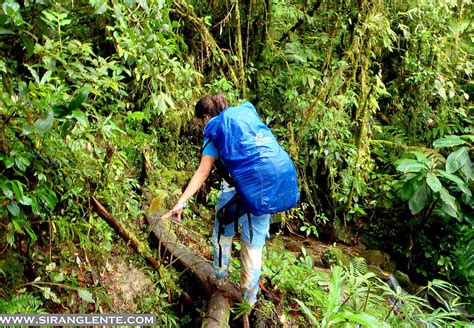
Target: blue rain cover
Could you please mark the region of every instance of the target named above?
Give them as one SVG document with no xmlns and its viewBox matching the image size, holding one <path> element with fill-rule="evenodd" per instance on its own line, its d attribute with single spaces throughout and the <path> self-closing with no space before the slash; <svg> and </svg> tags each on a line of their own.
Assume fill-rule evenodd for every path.
<svg viewBox="0 0 474 328">
<path fill-rule="evenodd" d="M 255 215 L 270 214 L 288 210 L 297 204 L 299 197 L 299 193 L 295 167 L 289 156 L 281 147 L 269 129 L 260 119 L 252 103 L 247 102 L 238 106 L 228 108 L 206 124 L 203 135 L 213 141 L 221 159 L 234 181 L 236 189 L 240 194 L 249 211 Z"/>
</svg>

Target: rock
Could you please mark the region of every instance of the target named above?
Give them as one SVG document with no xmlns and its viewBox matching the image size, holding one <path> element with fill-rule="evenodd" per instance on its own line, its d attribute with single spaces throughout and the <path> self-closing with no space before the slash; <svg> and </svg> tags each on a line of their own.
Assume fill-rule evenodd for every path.
<svg viewBox="0 0 474 328">
<path fill-rule="evenodd" d="M 394 273 L 394 276 L 397 280 L 400 286 L 405 289 L 409 289 L 411 286 L 411 281 L 408 275 L 398 270 L 397 269 Z"/>
<path fill-rule="evenodd" d="M 382 264 L 381 268 L 386 271 L 390 272 L 394 272 L 396 270 L 396 266 L 395 262 L 388 260 L 387 260 Z"/>
<path fill-rule="evenodd" d="M 350 230 L 349 227 L 335 220 L 334 225 L 334 233 L 336 238 L 342 242 L 346 244 L 351 244 L 355 236 Z"/>
<path fill-rule="evenodd" d="M 294 252 L 301 253 L 301 248 L 303 244 L 299 241 L 291 239 L 286 243 L 286 247 L 289 251 Z"/>
<path fill-rule="evenodd" d="M 389 273 L 381 269 L 377 266 L 370 264 L 368 266 L 369 271 L 375 273 L 378 278 L 384 281 L 388 281 L 387 280 L 389 276 Z"/>
<path fill-rule="evenodd" d="M 350 265 L 350 256 L 346 254 L 339 248 L 335 246 L 333 246 L 324 253 L 324 261 L 327 265 L 328 266 L 333 265 L 337 265 L 347 267 Z"/>
<path fill-rule="evenodd" d="M 361 256 L 365 258 L 369 263 L 377 266 L 382 267 L 385 262 L 389 261 L 389 255 L 379 250 L 364 250 L 362 251 L 361 252 Z"/>
</svg>

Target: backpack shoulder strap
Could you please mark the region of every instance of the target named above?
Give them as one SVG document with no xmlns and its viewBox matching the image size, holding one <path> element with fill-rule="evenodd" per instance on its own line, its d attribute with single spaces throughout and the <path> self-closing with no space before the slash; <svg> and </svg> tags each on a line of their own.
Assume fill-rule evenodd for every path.
<svg viewBox="0 0 474 328">
<path fill-rule="evenodd" d="M 229 172 L 223 163 L 222 163 L 219 152 L 218 153 L 217 147 L 216 149 L 218 156 L 214 164 L 219 176 L 223 179 L 232 187 L 234 186 L 234 182 Z M 208 139 L 202 148 L 203 151 L 209 144 L 212 140 Z"/>
</svg>

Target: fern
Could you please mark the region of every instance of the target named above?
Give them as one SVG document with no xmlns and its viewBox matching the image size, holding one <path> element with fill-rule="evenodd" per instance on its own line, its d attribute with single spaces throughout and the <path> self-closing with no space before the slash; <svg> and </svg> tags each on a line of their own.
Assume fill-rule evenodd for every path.
<svg viewBox="0 0 474 328">
<path fill-rule="evenodd" d="M 20 295 L 14 295 L 11 299 L 5 300 L 0 298 L 0 313 L 7 314 L 32 314 L 36 313 L 41 314 L 47 312 L 42 308 L 43 302 L 39 298 L 31 294 L 22 294 Z"/>
<path fill-rule="evenodd" d="M 351 266 L 355 272 L 361 273 L 363 275 L 367 273 L 368 272 L 368 268 L 367 263 L 365 259 L 361 257 L 355 257 L 351 258 Z"/>
</svg>

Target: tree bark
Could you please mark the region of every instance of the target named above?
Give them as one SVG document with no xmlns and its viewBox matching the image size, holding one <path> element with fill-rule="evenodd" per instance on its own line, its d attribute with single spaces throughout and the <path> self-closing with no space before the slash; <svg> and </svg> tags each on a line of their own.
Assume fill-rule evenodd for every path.
<svg viewBox="0 0 474 328">
<path fill-rule="evenodd" d="M 160 264 L 146 248 L 146 246 L 141 242 L 138 239 L 134 234 L 126 229 L 120 222 L 120 221 L 113 217 L 105 208 L 95 197 L 91 197 L 91 201 L 93 205 L 95 212 L 111 226 L 118 235 L 132 246 L 132 248 L 145 258 L 146 260 L 153 268 L 158 269 Z"/>
<path fill-rule="evenodd" d="M 183 270 L 196 284 L 189 286 L 189 291 L 198 294 L 202 298 L 202 293 L 209 298 L 207 312 L 204 318 L 202 326 L 214 328 L 221 327 L 229 327 L 230 308 L 235 302 L 239 302 L 241 298 L 240 288 L 233 284 L 227 282 L 218 286 L 213 267 L 210 262 L 195 254 L 188 248 L 180 243 L 172 231 L 170 221 L 163 221 L 152 216 L 146 215 L 146 220 L 150 225 L 154 234 L 158 240 L 161 256 L 169 258 L 169 262 L 179 270 Z M 91 201 L 95 212 L 109 224 L 119 236 L 131 245 L 134 250 L 144 257 L 153 268 L 158 269 L 162 263 L 156 260 L 143 243 L 139 241 L 137 237 L 123 226 L 118 219 L 114 218 L 106 209 L 95 197 L 91 197 Z"/>
<path fill-rule="evenodd" d="M 215 39 L 204 22 L 203 18 L 198 17 L 191 6 L 182 0 L 173 0 L 173 3 L 176 7 L 175 11 L 181 16 L 185 19 L 189 20 L 191 24 L 201 35 L 205 43 L 211 50 L 212 54 L 217 61 L 222 61 L 224 65 L 228 68 L 231 79 L 236 86 L 240 85 L 239 80 L 236 74 L 232 65 L 228 61 L 226 56 L 221 48 L 220 48 Z"/>
<path fill-rule="evenodd" d="M 192 292 L 206 295 L 209 298 L 207 312 L 203 322 L 202 327 L 229 327 L 228 323 L 230 315 L 230 308 L 235 302 L 239 302 L 241 298 L 240 288 L 228 282 L 220 286 L 218 286 L 213 267 L 210 262 L 195 254 L 188 248 L 180 243 L 172 231 L 171 226 L 172 222 L 161 220 L 152 216 L 147 215 L 146 219 L 150 226 L 159 243 L 162 256 L 170 256 L 170 261 L 174 267 L 186 273 L 197 283 L 190 287 Z"/>
<path fill-rule="evenodd" d="M 179 270 L 183 270 L 197 282 L 196 287 L 209 298 L 216 292 L 220 292 L 233 303 L 241 300 L 241 295 L 238 287 L 230 283 L 226 283 L 218 287 L 218 280 L 215 276 L 214 270 L 210 262 L 194 253 L 190 249 L 179 242 L 173 232 L 171 226 L 172 222 L 161 220 L 152 216 L 146 215 L 146 219 L 159 243 L 159 249 L 163 256 L 169 257 L 170 262 Z"/>
<path fill-rule="evenodd" d="M 202 327 L 211 328 L 229 327 L 230 309 L 230 304 L 228 299 L 218 292 L 213 294 L 209 300 L 206 312 L 206 316 L 203 321 Z"/>
<path fill-rule="evenodd" d="M 247 96 L 247 91 L 245 77 L 244 63 L 243 48 L 242 35 L 241 28 L 240 7 L 239 0 L 234 0 L 235 9 L 236 29 L 236 42 L 237 52 L 239 71 L 239 80 L 240 80 L 244 98 Z"/>
</svg>

